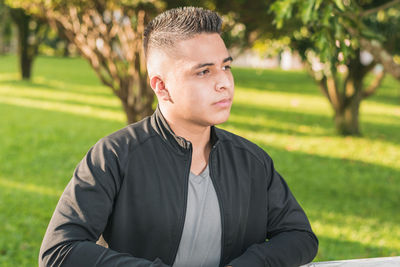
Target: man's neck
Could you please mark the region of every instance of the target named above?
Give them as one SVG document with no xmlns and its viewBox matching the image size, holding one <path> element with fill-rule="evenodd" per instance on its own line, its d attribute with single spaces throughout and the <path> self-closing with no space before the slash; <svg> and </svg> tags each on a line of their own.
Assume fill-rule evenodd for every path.
<svg viewBox="0 0 400 267">
<path fill-rule="evenodd" d="M 190 169 L 192 173 L 198 175 L 207 167 L 209 155 L 211 150 L 210 136 L 210 132 L 211 128 L 210 126 L 202 128 L 200 127 L 196 129 L 190 128 L 184 128 L 177 125 L 175 127 L 170 125 L 175 134 L 184 138 L 192 143 L 192 160 Z"/>
<path fill-rule="evenodd" d="M 166 119 L 170 127 L 175 134 L 191 142 L 194 150 L 203 150 L 209 145 L 210 141 L 210 136 L 211 126 L 205 126 L 195 125 L 187 123 L 179 123 Z"/>
<path fill-rule="evenodd" d="M 176 121 L 169 118 L 167 114 L 163 114 L 170 127 L 175 134 L 191 142 L 192 146 L 192 159 L 191 170 L 194 174 L 198 174 L 202 172 L 206 167 L 208 163 L 208 159 L 211 148 L 210 138 L 211 128 L 210 126 L 204 126 L 198 125 L 188 122 Z"/>
</svg>

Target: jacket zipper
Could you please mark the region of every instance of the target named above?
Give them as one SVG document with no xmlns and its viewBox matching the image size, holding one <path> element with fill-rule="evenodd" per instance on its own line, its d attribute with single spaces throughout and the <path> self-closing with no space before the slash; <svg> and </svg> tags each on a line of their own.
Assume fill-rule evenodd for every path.
<svg viewBox="0 0 400 267">
<path fill-rule="evenodd" d="M 177 244 L 175 247 L 173 256 L 173 260 L 171 264 L 172 267 L 175 262 L 176 258 L 179 247 L 181 240 L 183 232 L 184 224 L 186 216 L 187 206 L 188 190 L 188 186 L 190 173 L 190 169 L 192 158 L 192 146 L 190 142 L 188 142 L 188 144 L 190 148 L 189 158 L 186 173 L 184 189 L 184 201 L 183 214 L 179 222 L 179 236 Z"/>
<path fill-rule="evenodd" d="M 209 161 L 209 168 L 211 180 L 214 186 L 214 188 L 216 192 L 218 200 L 220 212 L 221 222 L 221 242 L 220 261 L 219 266 L 222 266 L 223 261 L 225 261 L 224 256 L 224 230 L 224 214 L 222 202 L 221 194 L 218 187 L 216 185 L 215 179 L 213 175 L 211 158 L 212 160 L 212 154 L 215 149 L 217 144 L 214 144 L 211 151 L 210 150 Z"/>
</svg>

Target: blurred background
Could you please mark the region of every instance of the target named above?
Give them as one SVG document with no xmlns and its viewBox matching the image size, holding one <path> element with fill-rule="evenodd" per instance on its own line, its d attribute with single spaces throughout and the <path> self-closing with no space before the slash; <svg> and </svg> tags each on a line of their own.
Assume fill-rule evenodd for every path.
<svg viewBox="0 0 400 267">
<path fill-rule="evenodd" d="M 152 113 L 157 104 L 148 84 L 141 43 L 144 26 L 155 16 L 166 9 L 186 5 L 200 6 L 216 11 L 224 18 L 223 37 L 234 59 L 235 97 L 230 119 L 220 127 L 246 137 L 266 150 L 275 161 L 275 166 L 285 179 L 309 217 L 313 228 L 320 240 L 320 246 L 316 261 L 395 256 L 400 256 L 400 13 L 400 0 L 308 0 L 232 0 L 198 1 L 124 0 L 68 0 L 0 0 L 0 266 L 36 266 L 41 241 L 55 206 L 75 167 L 89 149 L 99 139 Z"/>
</svg>

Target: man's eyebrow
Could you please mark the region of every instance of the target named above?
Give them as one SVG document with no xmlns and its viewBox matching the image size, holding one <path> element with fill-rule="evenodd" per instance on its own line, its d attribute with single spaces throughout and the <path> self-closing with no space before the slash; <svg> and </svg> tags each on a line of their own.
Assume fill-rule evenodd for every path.
<svg viewBox="0 0 400 267">
<path fill-rule="evenodd" d="M 209 66 L 212 66 L 216 64 L 212 63 L 199 63 L 201 64 L 196 65 L 191 69 L 195 70 L 203 67 Z M 230 56 L 228 57 L 223 60 L 223 63 L 225 63 L 229 61 L 233 61 L 233 58 Z"/>
<path fill-rule="evenodd" d="M 191 69 L 195 70 L 206 66 L 212 66 L 216 64 L 213 63 L 202 63 L 200 64 L 196 65 Z"/>
<path fill-rule="evenodd" d="M 233 61 L 233 58 L 230 56 L 226 58 L 223 60 L 223 63 L 225 63 L 229 61 Z"/>
</svg>

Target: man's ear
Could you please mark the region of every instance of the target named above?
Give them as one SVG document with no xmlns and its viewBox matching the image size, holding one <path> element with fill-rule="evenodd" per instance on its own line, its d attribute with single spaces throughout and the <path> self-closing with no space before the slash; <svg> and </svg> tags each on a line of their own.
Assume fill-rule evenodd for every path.
<svg viewBox="0 0 400 267">
<path fill-rule="evenodd" d="M 164 82 L 160 76 L 155 75 L 150 78 L 150 83 L 151 87 L 157 96 L 159 100 L 169 101 L 172 102 L 168 89 L 165 87 L 165 83 Z"/>
</svg>

